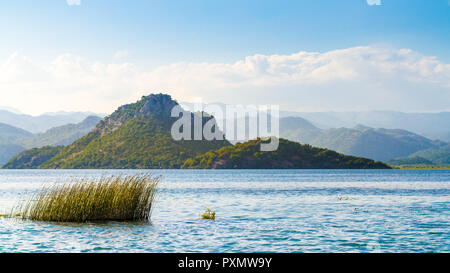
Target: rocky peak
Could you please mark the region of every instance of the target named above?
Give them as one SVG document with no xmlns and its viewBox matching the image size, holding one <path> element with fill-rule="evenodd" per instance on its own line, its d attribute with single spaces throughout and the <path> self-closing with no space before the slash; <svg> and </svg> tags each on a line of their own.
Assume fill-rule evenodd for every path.
<svg viewBox="0 0 450 273">
<path fill-rule="evenodd" d="M 143 115 L 147 115 L 151 114 L 161 116 L 165 116 L 169 117 L 171 113 L 172 108 L 179 104 L 174 100 L 172 100 L 171 96 L 166 94 L 151 94 L 148 96 L 143 96 L 141 100 L 145 102 L 140 109 L 139 114 Z"/>
<path fill-rule="evenodd" d="M 102 135 L 103 134 L 112 131 L 124 124 L 128 121 L 135 118 L 143 118 L 152 116 L 156 116 L 166 118 L 170 118 L 171 111 L 174 106 L 179 105 L 176 101 L 172 99 L 170 95 L 159 93 L 161 94 L 151 94 L 147 96 L 143 96 L 140 100 L 135 103 L 133 103 L 121 106 L 113 113 L 98 124 L 96 131 L 100 131 Z"/>
</svg>

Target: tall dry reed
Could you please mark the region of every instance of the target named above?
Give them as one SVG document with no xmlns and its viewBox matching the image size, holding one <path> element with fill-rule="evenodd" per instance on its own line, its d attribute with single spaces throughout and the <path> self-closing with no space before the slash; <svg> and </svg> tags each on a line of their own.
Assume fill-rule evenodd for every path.
<svg viewBox="0 0 450 273">
<path fill-rule="evenodd" d="M 147 175 L 134 175 L 132 176 L 116 176 L 104 177 L 96 181 L 91 181 L 83 180 L 76 182 L 44 188 L 29 200 L 19 209 L 22 219 L 59 222 L 79 222 L 102 221 L 147 221 L 150 219 L 153 203 L 155 199 L 156 189 L 160 178 Z"/>
</svg>

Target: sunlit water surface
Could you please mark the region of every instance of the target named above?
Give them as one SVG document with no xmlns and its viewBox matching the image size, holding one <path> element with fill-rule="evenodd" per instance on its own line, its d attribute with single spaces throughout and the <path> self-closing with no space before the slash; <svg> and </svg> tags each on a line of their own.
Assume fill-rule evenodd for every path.
<svg viewBox="0 0 450 273">
<path fill-rule="evenodd" d="M 123 223 L 59 224 L 29 221 L 0 217 L 0 252 L 450 252 L 450 170 L 222 170 L 154 170 L 148 172 L 163 176 L 157 202 L 154 208 L 151 223 Z M 100 177 L 105 175 L 142 173 L 148 171 L 76 170 L 0 170 L 0 213 L 7 213 L 17 204 L 45 185 L 67 182 L 77 178 Z M 200 216 L 207 206 L 217 212 L 216 221 L 202 220 Z"/>
</svg>

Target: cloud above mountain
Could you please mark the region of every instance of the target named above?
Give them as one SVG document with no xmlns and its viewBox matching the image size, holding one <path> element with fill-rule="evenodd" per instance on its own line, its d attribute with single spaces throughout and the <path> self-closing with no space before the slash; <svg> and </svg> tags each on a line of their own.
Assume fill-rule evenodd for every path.
<svg viewBox="0 0 450 273">
<path fill-rule="evenodd" d="M 233 63 L 182 62 L 165 65 L 149 70 L 127 62 L 118 62 L 104 63 L 90 60 L 70 54 L 63 54 L 48 63 L 38 63 L 18 53 L 13 54 L 0 65 L 0 99 L 3 105 L 19 108 L 25 112 L 57 111 L 62 109 L 73 110 L 86 110 L 109 112 L 119 105 L 138 99 L 142 95 L 153 92 L 167 92 L 180 101 L 191 101 L 199 97 L 208 102 L 219 101 L 236 104 L 278 104 L 285 110 L 317 111 L 322 110 L 367 110 L 372 109 L 410 111 L 426 111 L 449 110 L 450 92 L 450 65 L 443 62 L 432 56 L 426 56 L 409 49 L 396 49 L 384 46 L 362 46 L 324 52 L 308 52 L 302 51 L 288 55 L 265 55 L 255 54 Z"/>
</svg>

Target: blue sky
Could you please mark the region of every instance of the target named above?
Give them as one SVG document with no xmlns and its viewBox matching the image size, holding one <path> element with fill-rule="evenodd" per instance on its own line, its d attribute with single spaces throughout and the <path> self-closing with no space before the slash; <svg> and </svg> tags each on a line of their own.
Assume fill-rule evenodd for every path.
<svg viewBox="0 0 450 273">
<path fill-rule="evenodd" d="M 254 1 L 196 1 L 82 0 L 70 6 L 66 0 L 22 0 L 12 1 L 0 0 L 0 35 L 0 65 L 9 61 L 14 53 L 14 58 L 33 63 L 37 67 L 46 70 L 58 57 L 70 55 L 73 61 L 81 58 L 89 68 L 96 63 L 129 65 L 130 69 L 139 70 L 141 82 L 128 88 L 139 86 L 143 90 L 153 91 L 151 84 L 145 87 L 144 75 L 160 68 L 181 62 L 197 64 L 234 64 L 256 54 L 265 56 L 280 55 L 289 56 L 299 52 L 322 53 L 364 46 L 383 48 L 392 53 L 396 50 L 408 49 L 424 57 L 434 57 L 443 65 L 450 63 L 450 6 L 448 0 L 389 0 L 373 1 L 381 4 L 369 5 L 366 0 Z M 105 105 L 61 104 L 60 108 L 72 108 L 76 110 L 90 106 L 88 110 L 108 111 L 120 104 L 136 98 L 141 90 L 105 91 L 95 99 L 111 99 L 109 107 Z M 42 107 L 30 106 L 9 95 L 0 89 L 0 105 L 20 108 L 35 113 L 52 110 L 57 106 Z M 224 95 L 222 90 L 195 92 L 190 96 L 190 89 L 173 91 L 183 100 L 201 96 L 210 101 L 216 97 L 230 103 L 236 102 Z M 79 82 L 65 89 L 49 79 L 42 86 L 52 86 L 53 91 L 43 91 L 42 96 L 59 94 L 62 102 L 67 92 L 82 94 Z M 441 104 L 429 102 L 426 107 L 418 107 L 417 102 L 400 109 L 406 111 L 422 111 L 445 110 Z M 436 94 L 443 94 L 442 100 L 448 98 L 447 70 L 436 76 L 443 82 L 440 87 L 431 87 Z M 382 109 L 383 105 L 365 105 L 361 102 L 361 109 Z M 331 103 L 325 103 L 329 109 L 342 110 L 350 109 L 348 105 L 332 107 Z M 295 98 L 294 89 L 286 93 L 286 103 Z M 14 85 L 18 93 L 29 94 L 24 86 Z M 315 110 L 316 106 L 311 109 L 306 104 L 300 110 Z M 252 103 L 250 95 L 242 103 Z M 266 90 L 270 87 L 258 85 L 259 90 Z M 287 103 L 286 108 L 296 110 L 294 106 Z M 409 87 L 399 83 L 398 89 Z M 158 82 L 157 87 L 164 89 L 164 85 Z M 222 95 L 210 96 L 211 91 Z M 167 85 L 168 89 L 180 87 Z M 309 105 L 320 105 L 317 101 Z M 389 97 L 397 98 L 395 93 Z"/>
<path fill-rule="evenodd" d="M 234 61 L 251 54 L 289 54 L 300 50 L 313 51 L 324 51 L 355 46 L 382 43 L 414 49 L 426 55 L 438 56 L 441 60 L 450 61 L 450 8 L 447 0 L 420 1 L 408 0 L 385 0 L 379 5 L 368 5 L 365 0 L 319 1 L 264 1 L 259 0 L 251 1 L 198 1 L 167 1 L 81 0 L 80 6 L 69 6 L 65 0 L 29 0 L 3 1 L 0 11 L 0 31 L 2 35 L 2 55 L 19 50 L 34 56 L 51 57 L 60 53 L 69 52 L 99 58 L 107 58 L 118 50 L 125 48 L 133 52 L 134 59 L 154 65 L 180 61 Z"/>
</svg>

